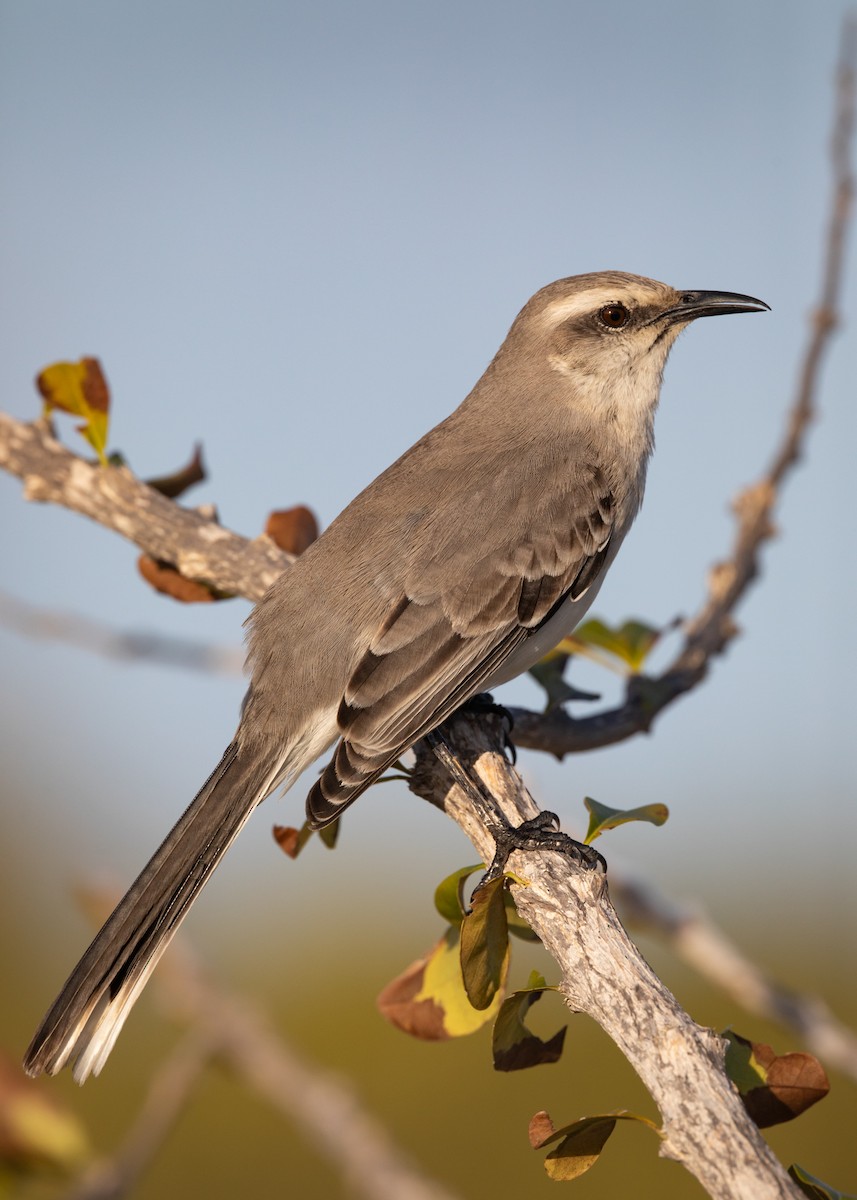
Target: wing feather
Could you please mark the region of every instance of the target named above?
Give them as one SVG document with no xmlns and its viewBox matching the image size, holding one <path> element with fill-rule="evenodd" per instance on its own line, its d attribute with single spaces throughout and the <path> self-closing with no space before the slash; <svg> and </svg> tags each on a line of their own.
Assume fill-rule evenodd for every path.
<svg viewBox="0 0 857 1200">
<path fill-rule="evenodd" d="M 603 570 L 613 529 L 613 503 L 608 491 L 601 486 L 590 491 L 582 515 L 571 525 L 549 520 L 538 522 L 533 536 L 512 539 L 491 549 L 461 573 L 439 571 L 435 561 L 422 573 L 417 563 L 412 567 L 413 587 L 391 604 L 367 650 L 348 681 L 337 715 L 342 735 L 331 760 L 307 798 L 309 824 L 317 828 L 331 822 L 415 742 L 436 727 L 498 671 L 505 659 L 553 614 L 568 596 L 579 597 Z M 446 579 L 452 573 L 452 581 L 427 593 L 426 579 Z"/>
</svg>

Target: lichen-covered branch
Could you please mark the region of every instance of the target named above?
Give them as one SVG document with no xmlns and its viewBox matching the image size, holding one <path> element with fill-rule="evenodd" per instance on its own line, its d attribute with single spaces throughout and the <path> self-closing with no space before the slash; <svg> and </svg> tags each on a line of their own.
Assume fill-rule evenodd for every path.
<svg viewBox="0 0 857 1200">
<path fill-rule="evenodd" d="M 155 559 L 175 566 L 184 576 L 213 585 L 218 591 L 258 600 L 292 560 L 265 535 L 250 540 L 228 530 L 204 514 L 179 506 L 137 478 L 124 466 L 102 466 L 74 455 L 56 440 L 50 423 L 43 418 L 28 424 L 0 412 L 0 467 L 25 481 L 24 495 L 31 501 L 56 503 L 79 513 L 122 535 Z"/>
<path fill-rule="evenodd" d="M 723 1068 L 724 1043 L 713 1032 L 696 1024 L 652 971 L 624 931 L 610 899 L 605 875 L 599 870 L 580 870 L 556 853 L 514 854 L 510 867 L 527 881 L 527 886 L 512 885 L 516 904 L 561 969 L 561 991 L 572 1011 L 586 1013 L 604 1029 L 639 1074 L 663 1116 L 661 1154 L 682 1163 L 716 1200 L 783 1200 L 801 1195 L 760 1135 Z M 459 714 L 445 729 L 455 753 L 477 773 L 511 823 L 517 824 L 540 811 L 502 751 L 502 726 L 497 719 Z M 419 744 L 411 788 L 443 809 L 462 827 L 487 862 L 494 847 L 471 802 L 450 780 L 424 742 Z"/>
<path fill-rule="evenodd" d="M 820 996 L 796 992 L 770 977 L 754 962 L 704 913 L 695 908 L 678 904 L 650 883 L 626 877 L 612 880 L 612 892 L 624 920 L 634 928 L 662 939 L 675 955 L 724 992 L 747 1011 L 775 1022 L 799 1036 L 808 1049 L 829 1067 L 836 1067 L 857 1082 L 857 1034 L 839 1020 Z"/>
</svg>

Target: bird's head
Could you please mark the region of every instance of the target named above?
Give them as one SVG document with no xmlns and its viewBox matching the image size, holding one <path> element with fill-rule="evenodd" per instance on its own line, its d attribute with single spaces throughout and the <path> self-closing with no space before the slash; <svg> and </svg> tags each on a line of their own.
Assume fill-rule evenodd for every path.
<svg viewBox="0 0 857 1200">
<path fill-rule="evenodd" d="M 630 426 L 650 423 L 657 403 L 663 369 L 672 344 L 683 329 L 699 317 L 768 310 L 769 306 L 759 299 L 737 293 L 702 290 L 678 290 L 654 280 L 624 272 L 606 271 L 560 279 L 537 292 L 522 310 L 511 329 L 505 345 L 514 360 L 522 361 L 550 387 L 550 379 L 561 386 L 549 388 L 562 404 Z"/>
</svg>

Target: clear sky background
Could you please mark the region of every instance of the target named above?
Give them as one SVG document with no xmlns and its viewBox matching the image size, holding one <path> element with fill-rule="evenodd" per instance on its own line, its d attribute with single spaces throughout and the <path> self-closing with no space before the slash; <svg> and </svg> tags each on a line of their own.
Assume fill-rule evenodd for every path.
<svg viewBox="0 0 857 1200">
<path fill-rule="evenodd" d="M 699 3 L 390 3 L 54 2 L 0 3 L 1 405 L 22 418 L 39 411 L 31 379 L 49 361 L 99 355 L 113 389 L 111 442 L 143 477 L 177 467 L 201 438 L 211 477 L 189 502 L 216 502 L 224 524 L 252 536 L 271 509 L 307 502 L 327 524 L 360 488 L 462 399 L 485 367 L 525 299 L 552 278 L 605 268 L 632 270 L 684 287 L 740 290 L 767 300 L 771 314 L 701 322 L 681 339 L 668 366 L 645 508 L 596 604 L 599 616 L 664 622 L 699 605 L 706 568 L 729 548 L 731 498 L 765 466 L 782 425 L 817 288 L 830 185 L 827 152 L 841 5 L 833 0 Z M 537 796 L 579 829 L 583 794 L 617 806 L 664 800 L 674 814 L 665 829 L 633 828 L 614 834 L 604 851 L 741 926 L 741 909 L 755 912 L 760 939 L 807 948 L 820 937 L 821 914 L 854 901 L 855 783 L 854 327 L 852 277 L 805 464 L 789 482 L 761 581 L 738 615 L 744 632 L 703 688 L 660 718 L 654 736 L 561 764 L 523 754 L 523 768 Z M 32 642 L 1 629 L 4 796 L 1 837 L 21 906 L 44 902 L 34 921 L 66 908 L 69 881 L 94 870 L 129 880 L 205 777 L 233 732 L 243 681 L 103 661 L 65 645 Z M 270 823 L 299 821 L 305 787 L 259 813 L 193 917 L 200 938 L 241 940 L 253 910 L 271 931 L 300 888 L 306 914 L 368 870 L 383 878 L 384 904 L 424 911 L 435 881 L 473 855 L 455 829 L 393 785 L 364 798 L 345 827 L 341 852 L 286 864 L 270 842 Z M 133 548 L 77 516 L 22 503 L 18 481 L 0 477 L 2 588 L 24 601 L 83 614 L 118 629 L 148 629 L 238 646 L 247 604 L 185 607 L 158 598 L 136 578 Z M 61 961 L 33 962 L 49 997 L 85 934 L 69 914 Z M 505 689 L 509 703 L 541 703 L 526 680 Z M 853 968 L 853 940 L 836 969 Z M 85 450 L 65 422 L 67 443 Z"/>
</svg>

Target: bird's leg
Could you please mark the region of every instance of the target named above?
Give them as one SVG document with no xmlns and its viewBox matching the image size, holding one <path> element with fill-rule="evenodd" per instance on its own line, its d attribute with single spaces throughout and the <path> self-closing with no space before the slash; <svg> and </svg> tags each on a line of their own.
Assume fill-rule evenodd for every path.
<svg viewBox="0 0 857 1200">
<path fill-rule="evenodd" d="M 476 716 L 487 715 L 498 717 L 503 722 L 503 748 L 512 766 L 516 765 L 517 759 L 517 750 L 510 736 L 514 726 L 514 718 L 508 709 L 504 706 L 495 702 L 491 692 L 482 692 L 474 695 L 464 702 L 457 711 L 465 711 Z"/>
<path fill-rule="evenodd" d="M 495 843 L 495 852 L 491 863 L 476 890 L 505 873 L 509 856 L 516 850 L 528 851 L 549 850 L 565 854 L 580 867 L 606 869 L 606 863 L 602 856 L 590 846 L 578 842 L 559 830 L 559 820 L 555 813 L 545 811 L 515 827 L 511 825 L 481 781 L 467 770 L 452 749 L 441 727 L 427 735 L 425 739 L 435 755 L 459 787 L 467 794 Z"/>
</svg>

